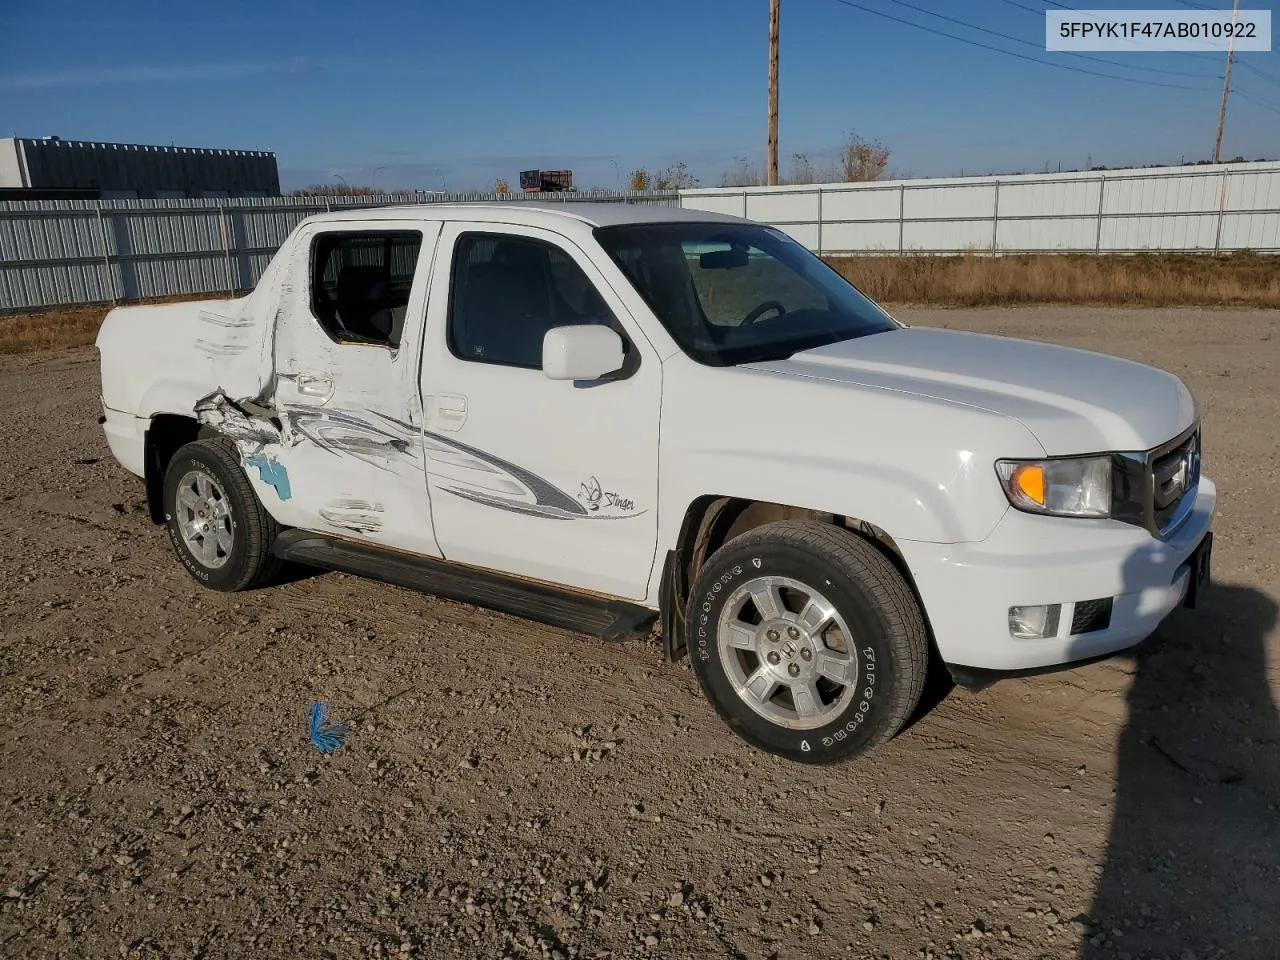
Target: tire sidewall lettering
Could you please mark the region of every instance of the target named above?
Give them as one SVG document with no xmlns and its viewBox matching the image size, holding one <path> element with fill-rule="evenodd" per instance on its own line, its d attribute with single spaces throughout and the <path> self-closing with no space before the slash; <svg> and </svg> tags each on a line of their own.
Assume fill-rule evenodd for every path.
<svg viewBox="0 0 1280 960">
<path fill-rule="evenodd" d="M 769 555 L 752 553 L 744 563 L 736 562 L 717 574 L 691 597 L 690 608 L 697 612 L 690 620 L 695 623 L 692 666 L 700 684 L 724 717 L 748 739 L 782 751 L 811 758 L 829 752 L 837 746 L 845 747 L 865 729 L 878 714 L 875 707 L 884 692 L 877 690 L 877 667 L 880 657 L 876 647 L 865 642 L 858 648 L 860 675 L 853 683 L 858 683 L 857 698 L 831 726 L 793 731 L 771 724 L 738 699 L 719 660 L 716 625 L 721 607 L 739 582 L 773 573 L 792 577 L 802 582 L 821 584 L 829 600 L 838 605 L 854 631 L 853 619 L 866 620 L 872 615 L 870 611 L 858 611 L 850 601 L 851 590 L 843 583 L 833 583 L 830 577 L 795 568 L 819 565 L 814 561 L 799 563 L 779 561 Z M 727 698 L 733 706 L 727 709 L 718 700 Z"/>
<path fill-rule="evenodd" d="M 178 471 L 171 467 L 165 481 L 164 503 L 166 524 L 171 541 L 180 560 L 188 572 L 200 582 L 210 587 L 233 582 L 238 579 L 246 561 L 240 527 L 235 518 L 237 501 L 235 489 L 222 466 L 216 459 L 192 456 L 186 456 L 182 461 L 185 465 L 181 470 L 198 469 L 217 479 L 233 505 L 231 553 L 221 567 L 211 570 L 198 561 L 184 542 L 177 526 L 178 522 L 172 506 L 174 493 L 173 484 Z"/>
</svg>

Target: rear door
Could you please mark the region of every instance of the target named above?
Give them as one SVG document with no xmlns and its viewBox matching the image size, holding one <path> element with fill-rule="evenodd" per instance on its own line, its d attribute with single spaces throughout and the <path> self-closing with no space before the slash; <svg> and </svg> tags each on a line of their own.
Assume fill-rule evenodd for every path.
<svg viewBox="0 0 1280 960">
<path fill-rule="evenodd" d="M 287 524 L 439 557 L 423 470 L 417 369 L 427 291 L 440 223 L 377 221 L 319 222 L 299 235 L 276 326 L 274 349 L 276 406 L 280 415 L 282 439 L 278 457 L 287 478 L 288 496 L 276 514 Z"/>
<path fill-rule="evenodd" d="M 452 560 L 628 599 L 643 600 L 654 558 L 657 529 L 658 432 L 661 383 L 660 360 L 597 266 L 577 244 L 555 233 L 525 226 L 468 222 L 444 225 L 435 266 L 424 341 L 422 373 L 427 474 L 437 539 L 444 556 Z M 603 322 L 619 332 L 627 346 L 626 365 L 616 377 L 590 382 L 552 381 L 541 370 L 541 339 L 550 326 Z"/>
</svg>

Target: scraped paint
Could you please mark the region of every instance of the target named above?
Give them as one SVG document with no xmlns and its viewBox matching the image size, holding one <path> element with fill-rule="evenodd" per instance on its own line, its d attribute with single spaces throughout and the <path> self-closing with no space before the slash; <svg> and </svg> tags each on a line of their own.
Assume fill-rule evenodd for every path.
<svg viewBox="0 0 1280 960">
<path fill-rule="evenodd" d="M 273 458 L 260 454 L 254 454 L 246 459 L 246 464 L 258 468 L 261 480 L 274 488 L 282 501 L 289 500 L 291 496 L 291 489 L 287 471 L 283 464 Z"/>
</svg>

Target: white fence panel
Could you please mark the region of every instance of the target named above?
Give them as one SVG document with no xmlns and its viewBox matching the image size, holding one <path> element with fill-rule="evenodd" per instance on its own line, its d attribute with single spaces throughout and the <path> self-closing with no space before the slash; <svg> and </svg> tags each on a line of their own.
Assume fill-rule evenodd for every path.
<svg viewBox="0 0 1280 960">
<path fill-rule="evenodd" d="M 682 206 L 688 209 L 740 217 L 745 215 L 746 205 L 746 194 L 741 191 L 735 192 L 726 192 L 714 195 L 691 195 L 687 197 L 682 197 Z"/>
<path fill-rule="evenodd" d="M 1047 252 L 1235 251 L 1280 252 L 1280 161 L 1027 175 L 804 186 L 701 189 L 680 192 L 684 207 L 722 212 L 778 225 L 821 254 L 984 251 L 994 253 Z"/>
<path fill-rule="evenodd" d="M 1053 183 L 1001 182 L 999 192 L 999 214 L 1002 219 L 1063 216 L 1088 216 L 1096 219 L 1099 207 L 1099 197 L 1101 182 L 1097 179 L 1087 180 L 1070 180 Z"/>
<path fill-rule="evenodd" d="M 1264 251 L 1280 249 L 1280 218 L 1263 214 L 1245 213 L 1226 213 L 1223 218 L 1221 233 L 1221 244 L 1223 249 Z"/>
<path fill-rule="evenodd" d="M 892 222 L 869 222 L 823 223 L 823 250 L 830 253 L 849 252 L 898 253 L 900 245 L 899 223 L 895 212 Z"/>
<path fill-rule="evenodd" d="M 914 222 L 908 219 L 903 226 L 903 249 L 908 252 L 921 252 L 956 251 L 989 249 L 992 243 L 993 221 L 988 218 L 979 220 L 954 220 L 943 222 Z"/>
<path fill-rule="evenodd" d="M 1099 248 L 1104 252 L 1179 251 L 1201 252 L 1214 250 L 1218 217 L 1213 215 L 1146 216 L 1103 219 Z"/>
<path fill-rule="evenodd" d="M 1089 217 L 1019 219 L 999 220 L 997 235 L 997 248 L 1003 250 L 1061 252 L 1085 250 L 1092 251 L 1096 245 L 1098 222 L 1096 216 Z M 1003 190 L 1000 204 L 1003 208 Z"/>
<path fill-rule="evenodd" d="M 815 225 L 821 217 L 820 208 L 820 195 L 814 191 L 810 192 L 755 194 L 747 194 L 746 215 L 749 219 L 778 224 L 808 222 Z"/>
<path fill-rule="evenodd" d="M 916 187 L 906 190 L 903 196 L 904 217 L 907 221 L 934 218 L 984 220 L 991 221 L 995 212 L 996 188 L 994 184 L 962 184 L 933 187 Z"/>
</svg>

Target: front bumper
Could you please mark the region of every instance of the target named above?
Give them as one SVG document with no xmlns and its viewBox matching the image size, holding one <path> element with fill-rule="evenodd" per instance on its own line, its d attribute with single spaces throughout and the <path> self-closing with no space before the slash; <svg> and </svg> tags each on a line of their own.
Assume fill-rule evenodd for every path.
<svg viewBox="0 0 1280 960">
<path fill-rule="evenodd" d="M 1184 601 L 1193 574 L 1187 561 L 1212 527 L 1217 491 L 1210 479 L 1202 477 L 1189 516 L 1167 540 L 1156 539 L 1142 528 L 1117 521 L 1043 517 L 1010 510 L 983 543 L 937 544 L 908 541 L 898 543 L 913 575 L 943 660 L 949 665 L 999 671 L 1034 669 L 1098 658 L 1138 644 Z M 1010 635 L 1007 612 L 1012 605 L 1063 604 L 1057 636 L 1044 639 L 1019 639 Z M 1074 603 L 1112 597 L 1112 617 L 1106 629 L 1071 635 Z"/>
</svg>

